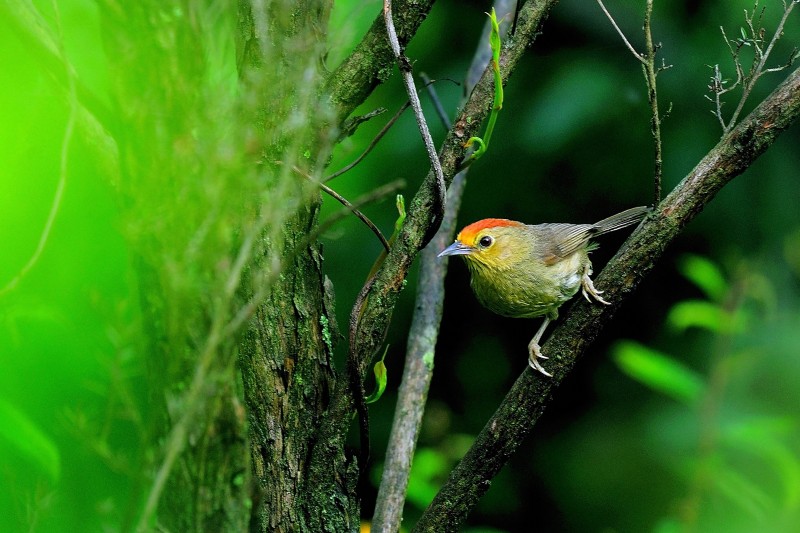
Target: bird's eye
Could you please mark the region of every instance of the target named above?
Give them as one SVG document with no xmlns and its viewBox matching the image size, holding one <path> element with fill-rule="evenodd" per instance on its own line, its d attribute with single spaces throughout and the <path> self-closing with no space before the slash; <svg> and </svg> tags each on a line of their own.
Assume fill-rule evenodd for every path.
<svg viewBox="0 0 800 533">
<path fill-rule="evenodd" d="M 488 236 L 483 236 L 479 241 L 479 245 L 484 248 L 488 248 L 489 247 L 493 244 L 494 240 L 492 237 L 487 235 Z"/>
</svg>

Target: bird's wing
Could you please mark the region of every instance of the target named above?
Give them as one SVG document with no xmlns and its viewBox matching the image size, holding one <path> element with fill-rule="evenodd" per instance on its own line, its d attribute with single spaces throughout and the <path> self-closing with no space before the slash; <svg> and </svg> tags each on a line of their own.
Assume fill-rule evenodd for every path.
<svg viewBox="0 0 800 533">
<path fill-rule="evenodd" d="M 552 223 L 546 223 L 533 226 L 538 234 L 535 247 L 536 253 L 546 264 L 550 265 L 568 257 L 585 245 L 590 238 L 597 233 L 597 229 L 594 225 L 586 224 Z"/>
</svg>

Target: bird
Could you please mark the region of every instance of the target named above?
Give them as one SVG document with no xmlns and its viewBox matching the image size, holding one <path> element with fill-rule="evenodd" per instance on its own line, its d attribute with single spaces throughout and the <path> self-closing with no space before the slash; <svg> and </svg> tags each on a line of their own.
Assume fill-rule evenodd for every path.
<svg viewBox="0 0 800 533">
<path fill-rule="evenodd" d="M 471 276 L 470 285 L 478 301 L 491 311 L 502 316 L 520 318 L 544 317 L 544 321 L 528 345 L 529 366 L 546 376 L 552 377 L 539 360 L 548 358 L 541 353 L 540 340 L 550 322 L 557 320 L 559 307 L 570 299 L 580 290 L 587 301 L 610 305 L 601 295 L 603 291 L 597 290 L 591 278 L 592 268 L 588 253 L 598 246 L 589 239 L 639 223 L 652 209 L 643 206 L 629 209 L 592 224 L 548 223 L 533 225 L 501 218 L 487 218 L 468 225 L 459 232 L 454 242 L 439 253 L 438 257 L 461 256 L 465 261 Z"/>
</svg>

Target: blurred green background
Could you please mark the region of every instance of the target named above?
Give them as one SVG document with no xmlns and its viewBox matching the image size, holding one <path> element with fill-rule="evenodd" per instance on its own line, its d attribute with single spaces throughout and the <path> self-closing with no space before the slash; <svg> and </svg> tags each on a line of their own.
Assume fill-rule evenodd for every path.
<svg viewBox="0 0 800 533">
<path fill-rule="evenodd" d="M 468 531 L 799 531 L 800 525 L 800 129 L 796 125 L 716 198 L 685 231 L 556 394 L 550 408 L 469 519 Z M 120 398 L 145 396 L 150 388 L 132 340 L 142 334 L 131 257 L 113 184 L 93 156 L 90 144 L 76 133 L 69 144 L 63 195 L 41 254 L 17 285 L 4 291 L 35 254 L 59 185 L 68 106 L 31 44 L 0 15 L 0 333 L 0 513 L 8 531 L 117 531 L 141 505 L 137 459 L 148 452 L 136 428 L 146 422 Z M 510 80 L 489 153 L 471 169 L 459 225 L 490 216 L 530 222 L 592 222 L 651 199 L 652 145 L 642 71 L 594 2 L 562 0 L 553 11 L 535 45 Z M 412 524 L 526 364 L 525 348 L 538 322 L 498 317 L 480 307 L 469 290 L 466 267 L 452 260 L 434 380 L 409 492 L 405 524 Z M 706 97 L 711 65 L 718 64 L 729 78 L 735 73 L 719 27 L 737 36 L 751 1 L 657 1 L 652 32 L 670 69 L 659 75 L 659 99 L 672 112 L 663 124 L 665 188 L 668 192 L 718 140 L 722 132 Z M 406 51 L 416 70 L 439 80 L 461 81 L 490 3 L 439 1 Z M 408 181 L 404 194 L 411 196 L 429 168 L 412 116 L 406 113 L 362 164 L 330 184 L 350 200 L 398 177 Z M 381 245 L 360 222 L 350 217 L 323 235 L 326 274 L 335 282 L 339 323 L 343 324 Z M 109 102 L 108 58 L 103 51 L 97 8 L 90 0 L 57 1 L 66 52 L 80 80 L 102 102 Z M 373 480 L 379 478 L 414 300 L 414 273 L 394 315 L 388 341 L 389 388 L 383 399 L 372 406 Z M 335 68 L 378 13 L 380 2 L 342 1 L 334 5 L 326 67 Z M 357 113 L 383 106 L 390 112 L 365 124 L 336 148 L 329 169 L 336 170 L 355 158 L 406 98 L 395 76 L 377 90 Z M 643 1 L 610 0 L 606 3 L 634 45 L 640 47 Z M 769 65 L 781 65 L 800 42 L 800 9 L 791 15 Z M 365 207 L 364 212 L 388 234 L 396 216 L 392 200 Z M 435 84 L 443 104 L 453 114 L 463 89 L 448 81 Z M 617 234 L 606 237 L 593 257 L 597 271 L 625 238 Z M 766 74 L 748 101 L 747 112 L 786 75 Z M 769 36 L 784 8 L 778 0 L 762 0 Z M 55 28 L 55 12 L 51 2 L 33 2 Z M 435 140 L 445 132 L 425 101 Z M 219 17 L 219 32 L 232 34 L 232 17 Z M 207 1 L 209 10 L 234 9 L 236 3 Z M 370 518 L 375 492 L 364 495 L 363 513 Z M 341 207 L 325 197 L 323 219 Z M 734 91 L 724 109 L 729 115 L 740 95 Z M 231 62 L 219 66 L 221 77 L 231 73 Z"/>
</svg>

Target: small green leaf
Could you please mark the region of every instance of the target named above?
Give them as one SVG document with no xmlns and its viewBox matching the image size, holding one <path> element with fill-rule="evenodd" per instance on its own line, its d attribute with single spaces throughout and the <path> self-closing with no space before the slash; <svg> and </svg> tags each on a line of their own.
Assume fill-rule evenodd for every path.
<svg viewBox="0 0 800 533">
<path fill-rule="evenodd" d="M 613 349 L 613 356 L 619 368 L 626 374 L 635 380 L 655 390 L 686 404 L 691 405 L 696 403 L 703 392 L 705 385 L 703 378 L 696 372 L 667 355 L 631 341 L 624 341 L 617 344 Z"/>
<path fill-rule="evenodd" d="M 60 473 L 60 453 L 54 442 L 42 431 L 23 413 L 6 401 L 0 399 L 0 447 L 3 456 L 17 456 L 27 459 L 49 478 L 53 482 L 59 481 Z"/>
<path fill-rule="evenodd" d="M 402 194 L 398 194 L 396 197 L 396 205 L 399 215 L 395 223 L 395 234 L 399 234 L 402 228 L 402 226 L 406 218 L 406 212 L 405 207 L 404 198 Z"/>
<path fill-rule="evenodd" d="M 682 274 L 704 292 L 708 298 L 718 302 L 722 301 L 729 290 L 729 286 L 720 268 L 712 261 L 704 257 L 691 254 L 685 254 L 679 261 L 678 267 Z"/>
<path fill-rule="evenodd" d="M 460 170 L 462 170 L 475 161 L 484 155 L 488 148 L 499 112 L 502 108 L 504 95 L 501 75 L 499 67 L 499 60 L 501 48 L 501 39 L 499 31 L 499 26 L 495 11 L 492 7 L 491 13 L 486 13 L 490 17 L 491 25 L 491 30 L 489 38 L 490 45 L 492 52 L 492 60 L 489 62 L 492 68 L 494 80 L 494 99 L 492 108 L 483 138 L 477 137 L 472 137 L 463 145 L 468 148 L 477 143 L 477 147 L 462 164 Z"/>
<path fill-rule="evenodd" d="M 495 63 L 499 62 L 501 43 L 500 30 L 495 10 L 493 7 L 489 15 L 492 28 L 490 34 L 490 44 L 492 51 L 492 58 Z"/>
<path fill-rule="evenodd" d="M 667 322 L 674 328 L 679 331 L 683 331 L 691 327 L 695 327 L 708 330 L 717 333 L 722 332 L 727 320 L 724 310 L 716 304 L 703 300 L 687 300 L 676 303 L 670 310 L 667 317 Z"/>
<path fill-rule="evenodd" d="M 388 344 L 382 357 L 374 366 L 373 370 L 376 383 L 376 387 L 372 394 L 369 395 L 365 400 L 366 405 L 378 401 L 386 389 L 387 381 L 387 369 L 384 363 L 384 359 L 388 350 Z"/>
</svg>

